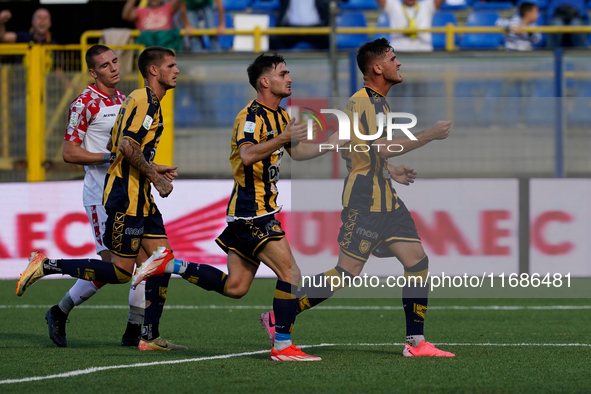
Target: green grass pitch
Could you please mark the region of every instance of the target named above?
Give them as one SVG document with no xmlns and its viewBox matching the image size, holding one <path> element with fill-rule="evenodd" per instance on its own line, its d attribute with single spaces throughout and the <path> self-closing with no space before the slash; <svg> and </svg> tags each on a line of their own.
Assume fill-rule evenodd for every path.
<svg viewBox="0 0 591 394">
<path fill-rule="evenodd" d="M 67 326 L 68 348 L 57 348 L 48 337 L 44 318 L 47 307 L 58 302 L 74 281 L 69 280 L 43 280 L 31 288 L 20 298 L 14 295 L 15 281 L 0 281 L 0 392 L 110 393 L 243 392 L 449 392 L 502 393 L 591 392 L 591 299 L 431 299 L 426 324 L 426 338 L 441 348 L 456 353 L 456 358 L 403 358 L 401 353 L 404 336 L 404 315 L 398 299 L 332 299 L 298 317 L 293 337 L 296 344 L 310 346 L 305 350 L 324 359 L 316 363 L 275 363 L 268 360 L 269 341 L 258 322 L 258 314 L 270 308 L 275 280 L 256 280 L 249 294 L 240 300 L 231 300 L 203 290 L 179 279 L 171 280 L 161 327 L 162 336 L 189 347 L 185 352 L 141 352 L 118 345 L 126 323 L 128 285 L 104 287 L 95 297 L 72 312 Z M 561 305 L 570 308 L 547 308 Z"/>
</svg>

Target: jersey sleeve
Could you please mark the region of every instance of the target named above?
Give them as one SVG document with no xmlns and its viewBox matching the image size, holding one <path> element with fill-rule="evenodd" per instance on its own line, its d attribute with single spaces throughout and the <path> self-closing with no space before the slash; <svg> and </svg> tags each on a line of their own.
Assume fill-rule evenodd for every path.
<svg viewBox="0 0 591 394">
<path fill-rule="evenodd" d="M 130 114 L 123 131 L 123 137 L 126 137 L 141 145 L 143 139 L 149 131 L 153 123 L 159 121 L 159 110 L 158 102 L 156 102 L 148 96 L 148 100 L 140 102 L 136 101 L 134 107 L 126 109 L 129 111 L 133 111 Z"/>
<path fill-rule="evenodd" d="M 82 143 L 84 139 L 93 115 L 88 103 L 92 102 L 83 97 L 79 97 L 78 99 L 71 103 L 69 110 L 68 123 L 65 134 L 64 140 L 73 142 Z"/>
<path fill-rule="evenodd" d="M 256 116 L 256 112 L 247 111 L 239 115 L 236 121 L 237 125 L 236 134 L 236 140 L 237 148 L 244 144 L 257 144 L 260 142 L 263 124 L 261 117 Z"/>
</svg>

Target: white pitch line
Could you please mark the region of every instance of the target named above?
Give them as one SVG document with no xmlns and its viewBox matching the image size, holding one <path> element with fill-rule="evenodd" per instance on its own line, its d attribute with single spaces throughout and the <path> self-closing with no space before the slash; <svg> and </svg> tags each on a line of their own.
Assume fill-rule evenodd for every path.
<svg viewBox="0 0 591 394">
<path fill-rule="evenodd" d="M 500 310 L 504 311 L 523 310 L 587 310 L 591 309 L 591 305 L 559 305 L 537 306 L 522 306 L 491 305 L 487 306 L 430 306 L 428 310 Z M 169 305 L 164 307 L 165 309 L 176 310 L 226 310 L 230 309 L 235 310 L 268 310 L 272 308 L 270 305 L 265 306 L 259 305 L 203 305 L 199 306 L 195 305 Z M 400 310 L 403 306 L 326 306 L 318 305 L 311 310 Z M 0 309 L 48 309 L 54 305 L 39 305 L 23 304 L 21 305 L 0 305 Z M 76 309 L 128 309 L 129 305 L 88 305 L 84 304 L 76 307 Z"/>
<path fill-rule="evenodd" d="M 98 367 L 94 367 L 57 374 L 16 379 L 1 380 L 0 384 L 24 383 L 28 382 L 85 375 L 108 370 L 145 367 L 172 364 L 176 364 L 223 359 L 260 354 L 270 352 L 266 349 L 251 352 L 233 353 L 221 355 L 188 359 L 172 360 L 143 363 L 127 364 L 111 366 Z M 569 347 L 591 347 L 591 344 L 572 343 L 568 344 L 560 343 L 520 343 L 510 344 L 488 343 L 434 343 L 434 345 L 443 346 L 495 346 L 502 347 L 525 346 L 546 346 Z M 339 344 L 323 343 L 314 345 L 302 345 L 301 348 L 311 348 L 341 346 L 403 346 L 403 343 L 351 343 Z"/>
</svg>

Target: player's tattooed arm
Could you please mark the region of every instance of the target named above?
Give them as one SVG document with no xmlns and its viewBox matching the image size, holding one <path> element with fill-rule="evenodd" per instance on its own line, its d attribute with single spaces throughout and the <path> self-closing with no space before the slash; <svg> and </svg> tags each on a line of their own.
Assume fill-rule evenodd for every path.
<svg viewBox="0 0 591 394">
<path fill-rule="evenodd" d="M 173 187 L 170 182 L 156 172 L 153 168 L 145 159 L 142 151 L 140 147 L 136 142 L 124 137 L 121 141 L 119 148 L 127 161 L 143 175 L 146 176 L 158 191 L 161 197 L 167 197 L 172 191 Z"/>
</svg>

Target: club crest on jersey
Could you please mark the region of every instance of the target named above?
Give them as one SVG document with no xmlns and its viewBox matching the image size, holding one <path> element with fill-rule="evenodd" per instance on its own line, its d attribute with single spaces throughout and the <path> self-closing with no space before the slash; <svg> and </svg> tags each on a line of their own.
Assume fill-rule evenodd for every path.
<svg viewBox="0 0 591 394">
<path fill-rule="evenodd" d="M 143 127 L 147 130 L 149 130 L 153 122 L 153 118 L 148 115 L 146 115 L 142 124 Z"/>
<path fill-rule="evenodd" d="M 359 248 L 360 252 L 365 254 L 366 253 L 368 252 L 371 246 L 371 243 L 365 240 L 362 240 L 359 246 Z"/>
<path fill-rule="evenodd" d="M 137 251 L 139 249 L 140 243 L 140 239 L 138 238 L 133 238 L 131 241 L 131 247 L 133 251 Z"/>
</svg>

